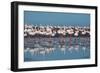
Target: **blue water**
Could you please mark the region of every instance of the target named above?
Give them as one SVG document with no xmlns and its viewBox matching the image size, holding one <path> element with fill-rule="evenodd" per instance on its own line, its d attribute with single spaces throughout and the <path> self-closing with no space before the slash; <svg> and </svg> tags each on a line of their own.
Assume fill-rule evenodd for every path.
<svg viewBox="0 0 100 73">
<path fill-rule="evenodd" d="M 25 51 L 24 52 L 24 60 L 25 62 L 32 61 L 43 61 L 58 60 L 66 60 L 81 59 L 89 59 L 90 57 L 90 42 L 89 38 L 83 38 L 85 39 L 81 38 L 79 39 L 78 37 L 77 41 L 78 40 L 76 44 L 75 42 L 75 38 L 72 39 L 72 45 L 68 45 L 69 43 L 68 42 L 68 38 L 66 38 L 66 42 L 65 51 L 61 51 L 61 48 L 58 46 L 61 44 L 57 43 L 59 40 L 61 39 L 54 39 L 56 40 L 53 39 L 53 42 L 54 42 L 55 40 L 56 43 L 54 43 L 53 44 L 53 47 L 51 48 L 55 48 L 55 50 L 50 52 L 51 53 L 47 53 L 43 55 L 44 54 L 34 54 L 31 52 L 29 51 L 31 50 Z M 34 41 L 38 39 L 32 39 L 34 40 L 30 39 L 31 41 L 30 40 L 30 44 L 29 41 L 27 42 L 29 43 L 26 42 L 25 44 L 25 48 L 30 46 L 33 47 L 32 43 L 32 41 L 34 45 Z M 29 40 L 29 39 L 26 39 L 24 40 L 26 41 Z M 72 50 L 69 50 L 69 48 L 72 48 Z M 75 48 L 78 48 L 78 50 L 75 50 Z M 43 44 L 45 41 L 42 41 Z M 42 40 L 37 40 L 40 41 Z"/>
<path fill-rule="evenodd" d="M 82 27 L 86 26 L 90 26 L 90 14 L 86 13 L 71 13 L 57 12 L 50 12 L 36 11 L 24 11 L 24 23 L 27 24 L 39 25 L 39 27 L 41 23 L 42 26 L 46 26 L 50 24 L 52 27 L 53 25 L 58 26 L 59 25 L 60 26 L 64 25 L 69 26 L 84 26 Z"/>
</svg>

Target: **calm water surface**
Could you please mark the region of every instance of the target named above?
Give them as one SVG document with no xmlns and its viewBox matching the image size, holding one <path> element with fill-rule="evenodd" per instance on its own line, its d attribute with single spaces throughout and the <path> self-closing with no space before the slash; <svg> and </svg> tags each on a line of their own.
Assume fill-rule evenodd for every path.
<svg viewBox="0 0 100 73">
<path fill-rule="evenodd" d="M 88 37 L 74 37 L 70 38 L 66 37 L 68 38 L 25 38 L 24 41 L 24 49 L 25 47 L 24 54 L 24 60 L 25 62 L 32 61 L 43 61 L 58 60 L 66 60 L 81 59 L 86 59 L 90 58 L 90 38 Z"/>
</svg>

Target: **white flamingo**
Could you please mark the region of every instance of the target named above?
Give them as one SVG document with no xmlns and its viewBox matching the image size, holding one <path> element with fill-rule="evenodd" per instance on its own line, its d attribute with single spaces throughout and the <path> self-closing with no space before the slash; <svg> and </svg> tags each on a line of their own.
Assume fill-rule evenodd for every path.
<svg viewBox="0 0 100 73">
<path fill-rule="evenodd" d="M 24 37 L 27 36 L 26 32 L 25 34 L 24 32 Z"/>
<path fill-rule="evenodd" d="M 79 36 L 79 31 L 76 31 L 74 34 L 74 36 Z"/>
<path fill-rule="evenodd" d="M 35 32 L 31 32 L 33 31 L 29 32 L 29 35 L 35 35 Z"/>
<path fill-rule="evenodd" d="M 68 34 L 73 34 L 74 33 L 73 29 L 69 29 L 68 31 L 67 29 Z"/>
<path fill-rule="evenodd" d="M 82 30 L 82 35 L 85 35 L 86 33 L 85 29 L 83 32 Z"/>
</svg>

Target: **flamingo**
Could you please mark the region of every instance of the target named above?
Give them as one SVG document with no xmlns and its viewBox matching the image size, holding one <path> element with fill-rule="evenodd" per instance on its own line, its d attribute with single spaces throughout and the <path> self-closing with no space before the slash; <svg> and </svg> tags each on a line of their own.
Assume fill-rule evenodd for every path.
<svg viewBox="0 0 100 73">
<path fill-rule="evenodd" d="M 76 31 L 74 34 L 74 36 L 79 36 L 79 31 Z"/>
<path fill-rule="evenodd" d="M 29 32 L 29 35 L 33 35 L 31 36 L 35 35 L 35 32 L 31 32 L 33 31 Z"/>
<path fill-rule="evenodd" d="M 83 32 L 82 30 L 82 35 L 85 35 L 86 33 L 85 29 Z"/>
<path fill-rule="evenodd" d="M 68 30 L 67 31 L 70 36 L 69 39 L 69 46 L 71 46 L 71 36 L 74 32 L 73 29 L 70 29 Z"/>
<path fill-rule="evenodd" d="M 28 36 L 26 35 L 28 34 L 24 33 L 24 37 Z"/>
</svg>

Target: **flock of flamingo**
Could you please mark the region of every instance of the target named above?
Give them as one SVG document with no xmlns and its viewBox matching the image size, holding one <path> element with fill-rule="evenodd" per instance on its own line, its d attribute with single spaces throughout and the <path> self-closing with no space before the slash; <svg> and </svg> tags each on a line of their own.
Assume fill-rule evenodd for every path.
<svg viewBox="0 0 100 73">
<path fill-rule="evenodd" d="M 37 26 L 29 25 L 25 24 L 24 29 L 24 38 L 32 38 L 30 39 L 34 38 L 36 40 L 33 40 L 33 44 L 35 48 L 30 48 L 28 47 L 24 50 L 27 51 L 28 51 L 32 53 L 33 54 L 41 54 L 43 55 L 51 53 L 49 52 L 53 52 L 57 49 L 53 47 L 52 38 L 59 38 L 59 44 L 60 42 L 59 46 L 60 50 L 65 53 L 66 49 L 66 42 L 65 44 L 66 40 L 66 37 L 69 38 L 69 43 L 68 41 L 69 46 L 68 49 L 71 53 L 73 49 L 74 50 L 78 51 L 79 47 L 78 41 L 77 38 L 81 37 L 85 38 L 83 37 L 90 37 L 90 28 L 88 27 L 82 27 L 76 26 L 78 27 L 66 26 Z M 73 40 L 71 40 L 74 36 L 76 39 L 75 41 L 77 42 L 75 46 L 74 47 L 70 46 L 72 45 L 71 41 Z M 42 43 L 43 43 L 42 45 L 40 41 L 36 41 L 38 40 L 36 39 L 41 40 L 42 38 Z M 86 48 L 84 47 L 81 49 L 86 50 Z M 43 40 L 44 39 L 46 40 Z M 43 46 L 40 46 L 41 45 Z"/>
<path fill-rule="evenodd" d="M 47 36 L 55 37 L 56 35 L 56 37 L 61 35 L 66 36 L 72 35 L 73 36 L 90 36 L 90 28 L 88 27 L 78 27 L 80 26 L 75 27 L 69 26 L 70 27 L 64 26 L 35 26 L 29 25 L 25 25 L 24 30 L 24 35 L 25 37 L 32 36 L 37 36 L 35 37 L 39 36 L 40 37 L 41 36 L 46 37 L 44 36 L 48 37 Z"/>
</svg>

